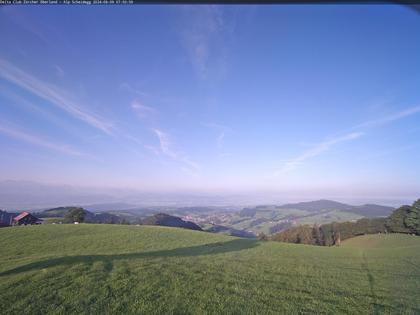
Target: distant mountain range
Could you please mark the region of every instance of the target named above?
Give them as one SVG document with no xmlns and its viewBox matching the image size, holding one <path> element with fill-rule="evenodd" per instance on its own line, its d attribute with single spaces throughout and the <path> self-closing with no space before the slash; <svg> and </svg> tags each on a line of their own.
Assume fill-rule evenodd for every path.
<svg viewBox="0 0 420 315">
<path fill-rule="evenodd" d="M 370 218 L 375 217 L 387 216 L 391 214 L 394 209 L 393 207 L 379 205 L 373 204 L 368 204 L 357 206 L 350 205 L 330 200 L 315 200 L 317 201 L 303 202 L 286 204 L 276 207 L 279 209 L 294 209 L 303 210 L 311 212 L 327 211 L 331 211 L 335 210 L 344 211 L 356 214 Z"/>
</svg>

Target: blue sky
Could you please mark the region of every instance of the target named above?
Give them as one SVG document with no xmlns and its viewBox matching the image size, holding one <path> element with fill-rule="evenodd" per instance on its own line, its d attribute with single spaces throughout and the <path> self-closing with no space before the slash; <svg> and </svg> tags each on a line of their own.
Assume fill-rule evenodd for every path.
<svg viewBox="0 0 420 315">
<path fill-rule="evenodd" d="M 382 197 L 416 197 L 420 191 L 420 15 L 408 7 L 392 5 L 290 6 L 160 6 L 70 6 L 3 6 L 0 13 L 0 179 L 30 180 L 50 183 L 92 186 L 127 187 L 153 191 L 251 192 L 262 191 L 295 192 L 305 194 Z"/>
</svg>

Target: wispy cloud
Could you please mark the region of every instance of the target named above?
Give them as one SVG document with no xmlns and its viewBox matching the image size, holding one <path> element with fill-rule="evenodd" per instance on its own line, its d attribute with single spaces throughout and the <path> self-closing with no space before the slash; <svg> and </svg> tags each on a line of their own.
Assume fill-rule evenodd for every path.
<svg viewBox="0 0 420 315">
<path fill-rule="evenodd" d="M 45 44 L 51 45 L 51 41 L 44 35 L 43 27 L 38 21 L 33 19 L 30 15 L 24 14 L 22 10 L 12 6 L 4 8 L 7 17 L 16 25 L 20 27 L 24 30 L 28 32 L 41 41 Z"/>
<path fill-rule="evenodd" d="M 420 113 L 420 106 L 415 106 L 400 111 L 387 116 L 364 122 L 353 127 L 347 130 L 349 131 L 354 130 L 359 130 L 354 132 L 348 133 L 343 136 L 333 138 L 333 139 L 322 142 L 316 145 L 295 158 L 286 162 L 283 167 L 283 168 L 275 172 L 274 175 L 275 176 L 292 171 L 299 165 L 303 164 L 307 160 L 311 158 L 319 155 L 329 150 L 331 147 L 340 143 L 352 140 L 359 138 L 365 134 L 365 130 L 369 128 L 377 127 L 383 125 L 399 120 L 412 115 Z"/>
<path fill-rule="evenodd" d="M 173 160 L 181 163 L 188 167 L 190 171 L 196 171 L 199 169 L 199 165 L 195 162 L 190 159 L 187 155 L 175 149 L 173 144 L 168 134 L 159 129 L 152 129 L 159 141 L 159 145 L 160 151 L 166 156 Z M 180 168 L 183 169 L 185 168 Z"/>
<path fill-rule="evenodd" d="M 160 154 L 160 153 L 159 149 L 154 146 L 150 145 L 144 145 L 144 148 L 148 150 L 157 156 L 161 155 Z"/>
<path fill-rule="evenodd" d="M 0 59 L 0 76 L 22 88 L 40 97 L 63 110 L 75 118 L 85 122 L 91 126 L 111 135 L 113 132 L 113 128 L 112 124 L 95 114 L 89 112 L 84 108 L 78 104 L 77 104 L 63 91 L 52 85 L 46 83 L 33 76 L 3 59 Z"/>
<path fill-rule="evenodd" d="M 412 115 L 420 113 L 420 106 L 414 106 L 416 107 L 411 107 L 387 116 L 365 122 L 355 126 L 351 129 L 358 129 L 383 125 Z"/>
<path fill-rule="evenodd" d="M 308 159 L 315 157 L 327 151 L 332 147 L 340 143 L 352 140 L 359 138 L 365 134 L 362 132 L 354 132 L 345 135 L 328 140 L 320 143 L 311 148 L 295 158 L 291 160 L 286 162 L 283 168 L 275 173 L 275 175 L 279 175 L 283 173 L 286 173 L 294 169 L 299 165 L 304 163 Z"/>
<path fill-rule="evenodd" d="M 126 82 L 124 82 L 120 84 L 119 88 L 124 91 L 128 91 L 129 92 L 143 97 L 148 96 L 149 96 L 149 94 L 143 91 L 133 87 L 133 86 Z"/>
<path fill-rule="evenodd" d="M 149 116 L 157 113 L 157 110 L 154 108 L 145 105 L 136 100 L 131 103 L 131 107 L 135 112 L 139 118 L 143 119 Z"/>
<path fill-rule="evenodd" d="M 2 122 L 0 125 L 0 132 L 8 136 L 18 140 L 23 141 L 27 143 L 59 152 L 63 154 L 74 156 L 82 156 L 89 157 L 90 155 L 81 152 L 67 145 L 58 144 L 34 135 L 30 133 L 8 126 Z"/>
<path fill-rule="evenodd" d="M 20 95 L 13 92 L 9 89 L 5 89 L 4 87 L 0 86 L 0 94 L 5 97 L 12 102 L 14 106 L 18 106 L 25 109 L 38 114 L 50 122 L 61 127 L 62 128 L 64 124 L 63 120 L 59 119 L 56 115 L 48 111 L 41 107 L 37 106 Z"/>
<path fill-rule="evenodd" d="M 222 149 L 223 147 L 225 136 L 227 131 L 231 131 L 231 128 L 227 126 L 215 123 L 209 122 L 203 122 L 205 123 L 200 123 L 204 126 L 215 130 L 219 133 L 218 134 L 216 138 L 216 144 L 219 149 Z"/>
<path fill-rule="evenodd" d="M 217 138 L 217 141 L 216 142 L 219 149 L 221 149 L 223 146 L 223 144 L 225 136 L 225 132 L 223 131 L 222 131 Z"/>
<path fill-rule="evenodd" d="M 60 32 L 58 28 L 54 24 L 50 24 L 46 23 L 46 19 L 36 17 L 35 15 L 31 14 L 26 10 L 20 10 L 22 9 L 17 7 L 11 6 L 0 8 L 5 12 L 4 16 L 6 17 L 19 28 L 31 34 L 33 38 L 37 39 L 50 49 L 54 49 L 56 51 L 57 47 L 62 47 L 64 46 L 66 50 L 70 52 L 75 53 L 74 45 L 70 44 L 68 41 L 68 36 L 65 34 Z"/>
<path fill-rule="evenodd" d="M 224 20 L 222 15 L 222 11 L 220 7 L 211 5 L 212 6 L 201 6 L 197 7 L 191 6 L 184 7 L 185 13 L 187 17 L 183 18 L 183 23 L 181 33 L 182 40 L 189 56 L 192 65 L 199 78 L 204 79 L 207 77 L 210 60 L 211 56 L 214 55 L 216 48 L 215 42 L 220 38 L 221 33 L 224 28 Z"/>
<path fill-rule="evenodd" d="M 169 136 L 164 132 L 158 129 L 153 129 L 154 132 L 158 138 L 161 151 L 162 151 L 162 153 L 172 158 L 177 158 L 177 154 L 171 150 L 171 143 L 169 139 Z"/>
<path fill-rule="evenodd" d="M 202 122 L 201 124 L 204 126 L 215 129 L 220 130 L 230 130 L 231 128 L 227 126 L 221 124 L 210 122 Z"/>
<path fill-rule="evenodd" d="M 54 68 L 58 77 L 63 77 L 65 74 L 64 70 L 58 65 L 54 65 Z"/>
</svg>

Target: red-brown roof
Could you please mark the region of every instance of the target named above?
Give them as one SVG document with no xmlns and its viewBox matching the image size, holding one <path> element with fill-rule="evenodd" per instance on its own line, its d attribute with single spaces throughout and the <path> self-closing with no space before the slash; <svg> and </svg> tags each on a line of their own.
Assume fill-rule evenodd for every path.
<svg viewBox="0 0 420 315">
<path fill-rule="evenodd" d="M 30 215 L 29 213 L 25 211 L 26 212 L 23 212 L 14 218 L 15 221 L 18 221 L 27 216 Z"/>
</svg>

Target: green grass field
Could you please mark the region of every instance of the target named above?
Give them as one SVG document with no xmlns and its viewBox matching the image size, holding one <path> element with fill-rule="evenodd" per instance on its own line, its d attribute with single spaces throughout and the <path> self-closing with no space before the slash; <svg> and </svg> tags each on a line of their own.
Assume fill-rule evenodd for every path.
<svg viewBox="0 0 420 315">
<path fill-rule="evenodd" d="M 379 235 L 359 237 L 347 241 L 339 248 L 318 247 L 241 239 L 215 234 L 160 227 L 108 225 L 47 225 L 41 226 L 6 228 L 0 229 L 0 314 L 369 314 L 420 314 L 420 237 L 405 235 Z"/>
</svg>

